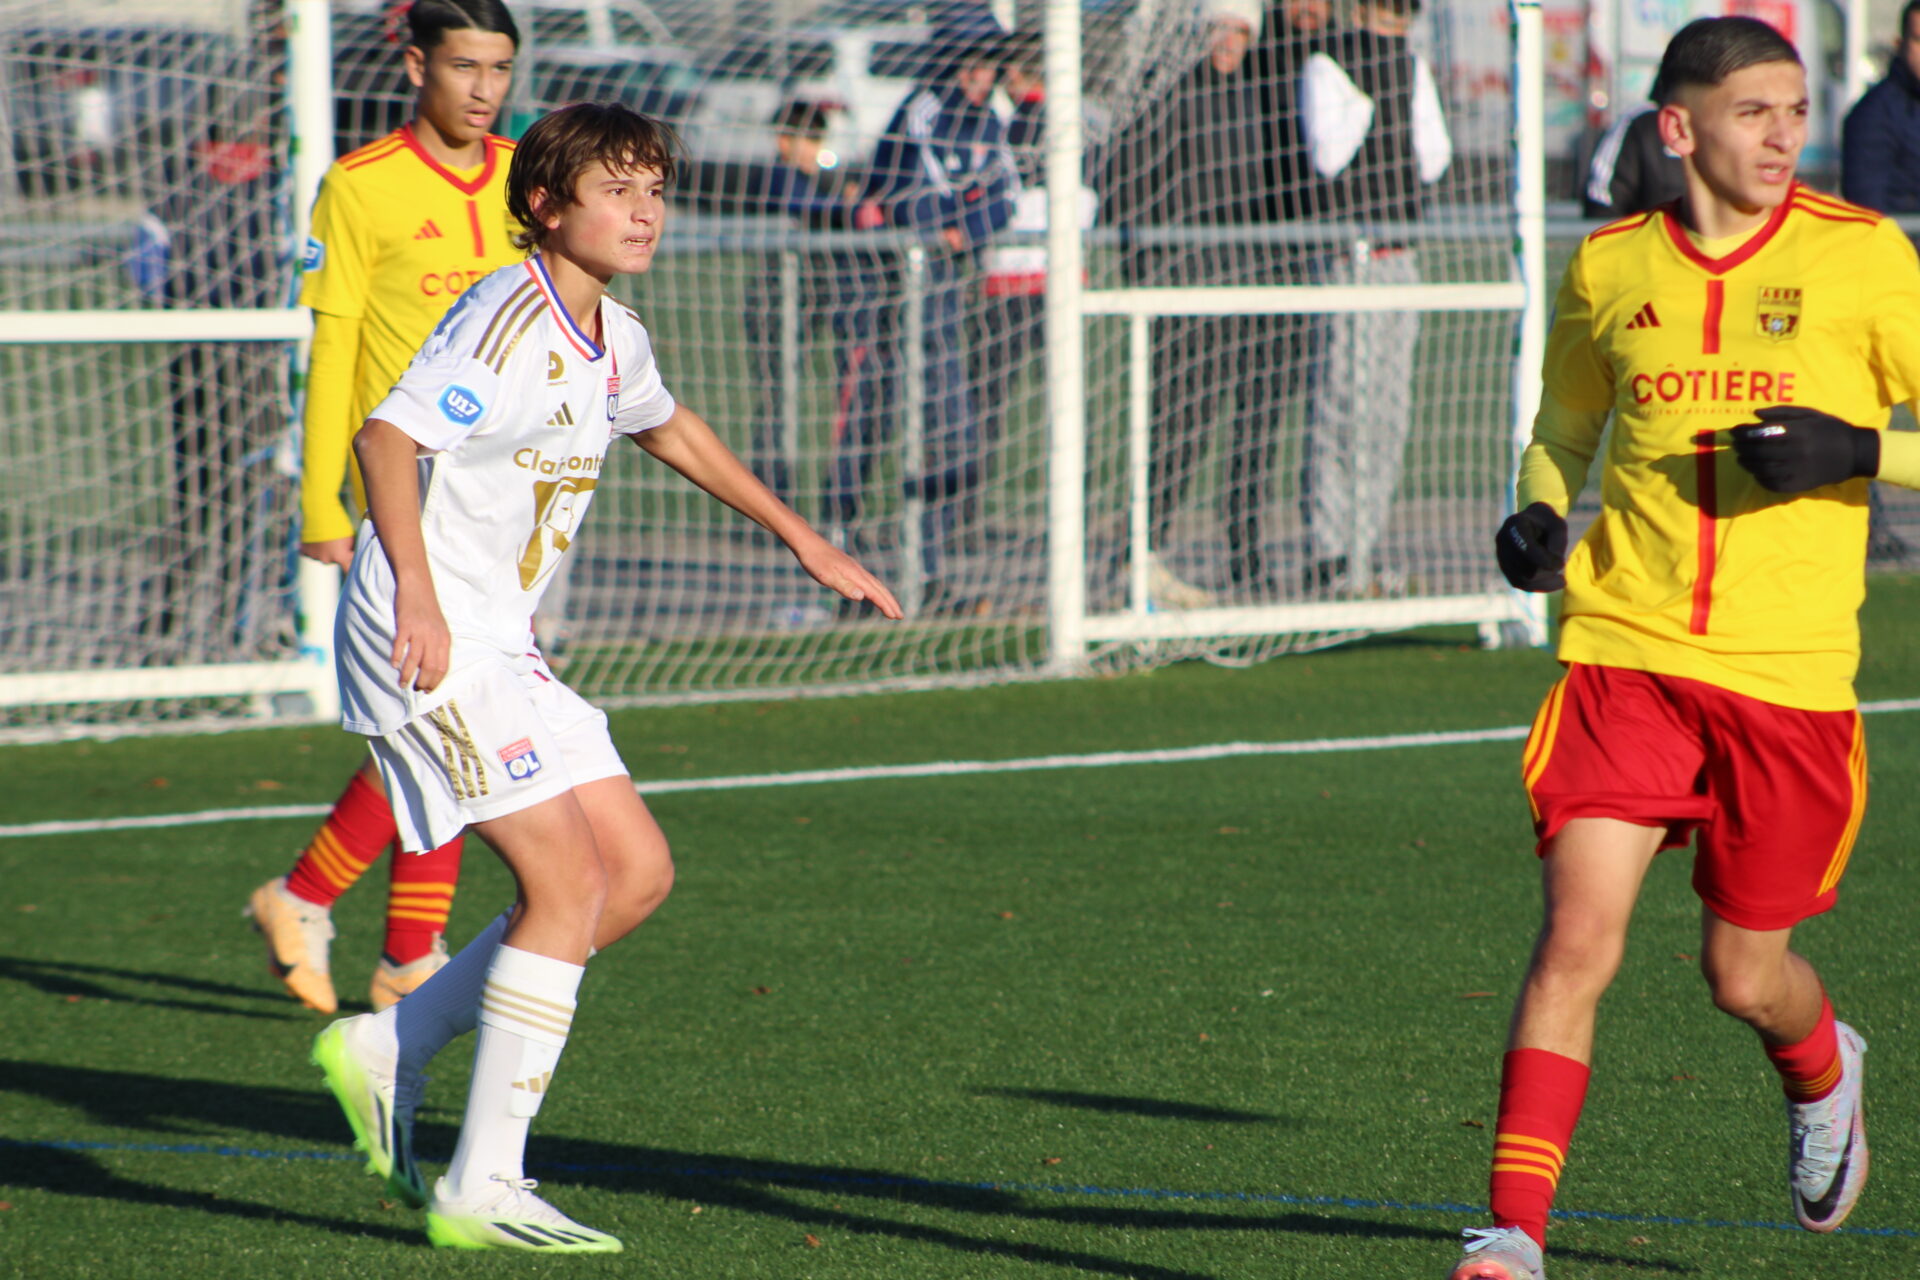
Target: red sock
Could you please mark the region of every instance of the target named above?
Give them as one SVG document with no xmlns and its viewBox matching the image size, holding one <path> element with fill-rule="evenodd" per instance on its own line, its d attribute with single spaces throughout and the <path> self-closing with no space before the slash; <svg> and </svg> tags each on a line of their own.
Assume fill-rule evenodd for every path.
<svg viewBox="0 0 1920 1280">
<path fill-rule="evenodd" d="M 1568 1057 L 1537 1049 L 1518 1049 L 1505 1054 L 1490 1185 L 1491 1210 L 1496 1227 L 1518 1226 L 1544 1246 L 1547 1222 L 1565 1154 L 1582 1109 L 1591 1069 Z"/>
<path fill-rule="evenodd" d="M 1799 1042 L 1785 1046 L 1765 1046 L 1766 1054 L 1780 1075 L 1787 1098 L 1796 1103 L 1817 1101 L 1829 1095 L 1840 1082 L 1842 1071 L 1832 1006 L 1824 994 L 1819 1019 L 1812 1033 Z"/>
<path fill-rule="evenodd" d="M 327 908 L 350 887 L 395 837 L 396 825 L 387 799 L 357 771 L 329 814 L 287 876 L 287 889 L 297 897 Z"/>
<path fill-rule="evenodd" d="M 435 849 L 412 855 L 396 848 L 392 861 L 384 956 L 398 966 L 428 955 L 435 937 L 444 933 L 459 873 L 464 841 L 463 835 Z"/>
</svg>

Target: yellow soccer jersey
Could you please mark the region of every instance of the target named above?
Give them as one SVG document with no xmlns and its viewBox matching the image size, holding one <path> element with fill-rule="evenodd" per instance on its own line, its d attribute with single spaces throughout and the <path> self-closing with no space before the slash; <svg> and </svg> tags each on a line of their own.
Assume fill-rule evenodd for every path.
<svg viewBox="0 0 1920 1280">
<path fill-rule="evenodd" d="M 497 267 L 522 260 L 526 255 L 512 244 L 512 234 L 519 229 L 506 212 L 506 176 L 515 143 L 493 135 L 486 138 L 486 160 L 466 178 L 440 165 L 421 145 L 408 125 L 393 133 L 337 160 L 324 176 L 314 208 L 300 301 L 317 312 L 362 320 L 361 351 L 347 429 L 350 434 L 393 385 L 455 298 Z"/>
<path fill-rule="evenodd" d="M 1521 470 L 1519 505 L 1543 500 L 1565 514 L 1599 448 L 1609 412 L 1613 420 L 1601 480 L 1602 512 L 1568 559 L 1559 658 L 1695 678 L 1776 704 L 1812 710 L 1843 710 L 1854 706 L 1869 482 L 1862 478 L 1799 495 L 1770 494 L 1737 465 L 1727 431 L 1773 403 L 1808 405 L 1864 427 L 1884 428 L 1892 405 L 1920 397 L 1920 261 L 1893 222 L 1798 185 L 1769 221 L 1734 251 L 1712 259 L 1693 243 L 1671 207 L 1610 224 L 1587 237 L 1567 269 L 1549 338 L 1543 402 Z"/>
</svg>

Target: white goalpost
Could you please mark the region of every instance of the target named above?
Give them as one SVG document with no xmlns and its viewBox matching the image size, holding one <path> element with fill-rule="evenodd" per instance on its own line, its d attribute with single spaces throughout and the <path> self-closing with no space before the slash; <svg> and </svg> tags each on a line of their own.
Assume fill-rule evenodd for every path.
<svg viewBox="0 0 1920 1280">
<path fill-rule="evenodd" d="M 1203 0 L 509 0 L 523 34 L 506 133 L 565 101 L 613 97 L 673 121 L 689 148 L 667 251 L 647 277 L 615 284 L 649 326 L 669 384 L 802 512 L 898 586 L 911 616 L 899 626 L 833 604 L 776 545 L 633 454 L 610 466 L 542 636 L 565 679 L 601 704 L 962 685 L 1115 670 L 1196 656 L 1235 664 L 1381 631 L 1469 623 L 1487 643 L 1540 642 L 1540 603 L 1505 589 L 1490 550 L 1535 400 L 1547 298 L 1540 11 L 1534 0 L 1429 0 L 1412 28 L 1451 132 L 1453 162 L 1410 218 L 1329 211 L 1246 217 L 1215 207 L 1208 147 L 1177 122 L 1211 37 Z M 338 572 L 297 557 L 297 392 L 309 319 L 292 301 L 307 209 L 330 157 L 382 137 L 411 114 L 389 13 L 369 0 L 0 0 L 0 132 L 21 164 L 0 205 L 0 740 L 331 719 L 336 709 L 329 636 Z M 959 41 L 985 10 L 1026 41 L 1029 81 L 1044 81 L 1045 131 L 1006 141 L 1029 107 L 1003 87 L 987 105 L 1000 130 L 954 146 L 954 199 L 1006 203 L 986 240 L 957 247 L 934 225 L 809 221 L 767 194 L 793 120 L 821 133 L 814 190 L 850 204 L 872 196 L 888 129 L 914 92 L 946 90 Z M 1316 567 L 1313 539 L 1342 538 L 1312 504 L 1355 507 L 1314 467 L 1333 437 L 1316 404 L 1335 397 L 1351 429 L 1403 412 L 1392 482 L 1336 575 Z M 1144 211 L 1125 197 L 1128 145 L 1158 128 L 1168 180 L 1192 178 L 1194 193 Z M 986 128 L 953 103 L 935 129 Z M 1221 351 L 1246 333 L 1277 355 Z"/>
<path fill-rule="evenodd" d="M 291 305 L 291 259 L 319 176 L 331 159 L 330 20 L 326 0 L 292 0 L 281 10 L 227 0 L 152 6 L 7 1 L 0 4 L 5 141 L 30 163 L 0 197 L 0 214 L 22 221 L 6 259 L 7 309 L 0 312 L 0 351 L 14 404 L 5 433 L 8 504 L 17 517 L 0 541 L 0 730 L 9 736 L 229 722 L 232 716 L 332 716 L 338 704 L 329 654 L 334 584 L 328 574 L 286 572 L 283 451 L 292 352 L 311 330 L 307 313 Z"/>
</svg>

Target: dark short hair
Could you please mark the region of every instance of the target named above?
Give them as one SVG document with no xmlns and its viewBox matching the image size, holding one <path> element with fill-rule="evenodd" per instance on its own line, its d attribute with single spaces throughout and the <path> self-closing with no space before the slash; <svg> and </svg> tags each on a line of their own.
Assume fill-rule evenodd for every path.
<svg viewBox="0 0 1920 1280">
<path fill-rule="evenodd" d="M 520 42 L 518 27 L 503 0 L 413 0 L 405 12 L 409 44 L 429 52 L 441 43 L 449 31 L 469 30 L 506 35 L 518 50 Z"/>
<path fill-rule="evenodd" d="M 1757 19 L 1741 16 L 1696 19 L 1682 27 L 1667 44 L 1650 96 L 1653 101 L 1664 106 L 1674 101 L 1680 89 L 1686 86 L 1714 87 L 1724 82 L 1729 75 L 1750 66 L 1777 62 L 1802 63 L 1792 43 L 1771 25 Z"/>
<path fill-rule="evenodd" d="M 1040 78 L 1044 69 L 1044 41 L 1040 31 L 1022 30 L 1009 35 L 1003 43 L 1002 50 L 1006 67 L 1030 78 Z M 1920 4 L 1920 0 L 1913 0 L 1915 4 Z"/>
<path fill-rule="evenodd" d="M 1905 42 L 1908 38 L 1913 17 L 1920 12 L 1920 0 L 1908 0 L 1902 10 L 1900 20 L 1900 41 Z"/>
<path fill-rule="evenodd" d="M 538 249 L 549 230 L 540 222 L 532 203 L 533 192 L 544 191 L 550 200 L 563 196 L 566 202 L 575 203 L 575 188 L 579 175 L 596 162 L 614 170 L 655 169 L 670 184 L 682 149 L 679 138 L 667 124 L 617 103 L 587 102 L 564 106 L 542 117 L 529 128 L 516 147 L 507 178 L 507 210 L 524 228 L 514 239 L 522 249 Z"/>
<path fill-rule="evenodd" d="M 824 137 L 828 127 L 828 116 L 826 108 L 816 101 L 796 99 L 785 104 L 775 116 L 773 124 L 778 133 L 813 138 Z"/>
</svg>

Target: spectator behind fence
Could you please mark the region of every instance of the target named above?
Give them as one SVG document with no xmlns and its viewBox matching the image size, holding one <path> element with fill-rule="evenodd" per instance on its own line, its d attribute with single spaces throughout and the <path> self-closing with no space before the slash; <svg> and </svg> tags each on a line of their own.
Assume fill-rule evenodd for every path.
<svg viewBox="0 0 1920 1280">
<path fill-rule="evenodd" d="M 952 552 L 962 501 L 979 487 L 984 472 L 980 430 L 964 357 L 966 284 L 982 248 L 1010 222 L 1019 186 L 1001 122 L 988 104 L 999 75 L 1005 32 L 984 8 L 968 7 L 952 12 L 935 32 L 927 76 L 895 113 L 877 149 L 856 216 L 856 226 L 911 228 L 920 234 L 928 251 L 921 297 L 925 424 L 921 466 L 904 480 L 908 496 L 922 499 L 922 608 L 928 612 L 969 613 L 983 611 L 987 602 L 969 595 L 955 579 Z M 873 459 L 868 452 L 853 460 L 861 489 Z"/>
<path fill-rule="evenodd" d="M 836 451 L 850 439 L 866 449 L 880 436 L 880 420 L 892 400 L 893 363 L 890 348 L 877 341 L 886 293 L 878 256 L 846 248 L 800 249 L 790 242 L 765 254 L 760 273 L 748 288 L 743 322 L 752 356 L 756 406 L 749 457 L 754 472 L 786 502 L 794 503 L 793 442 L 786 437 L 789 419 L 798 420 L 786 364 L 790 357 L 803 369 L 823 321 L 832 327 L 840 387 L 832 430 Z M 844 175 L 823 145 L 830 117 L 819 103 L 795 100 L 782 108 L 774 122 L 779 163 L 770 169 L 760 205 L 763 211 L 810 231 L 846 231 L 853 212 Z M 858 514 L 831 497 L 825 504 L 824 521 L 845 524 Z M 831 533 L 844 545 L 844 528 Z"/>
<path fill-rule="evenodd" d="M 1643 212 L 1679 199 L 1685 192 L 1683 160 L 1667 149 L 1659 137 L 1657 112 L 1650 102 L 1616 119 L 1600 138 L 1587 165 L 1579 194 L 1585 217 L 1611 220 Z"/>
<path fill-rule="evenodd" d="M 1900 32 L 1886 78 L 1870 88 L 1848 113 L 1843 123 L 1841 190 L 1847 200 L 1885 214 L 1920 214 L 1920 0 L 1908 0 L 1901 12 Z M 1869 564 L 1894 564 L 1906 561 L 1911 546 L 1893 530 L 1880 485 L 1870 487 Z"/>
<path fill-rule="evenodd" d="M 1920 0 L 1908 0 L 1901 13 L 1901 28 L 1887 76 L 1869 89 L 1847 114 L 1842 129 L 1842 193 L 1847 200 L 1885 214 L 1920 213 Z"/>
<path fill-rule="evenodd" d="M 1257 0 L 1207 0 L 1207 48 L 1200 59 L 1115 139 L 1102 176 L 1102 195 L 1113 221 L 1138 235 L 1121 260 L 1130 286 L 1222 286 L 1272 283 L 1279 257 L 1270 246 L 1233 234 L 1272 220 L 1282 211 L 1273 194 L 1266 96 L 1251 52 L 1264 18 Z M 1159 607 L 1187 609 L 1213 604 L 1214 592 L 1175 575 L 1164 556 L 1175 517 L 1204 455 L 1228 394 L 1234 396 L 1234 456 L 1270 456 L 1249 442 L 1268 438 L 1274 427 L 1277 371 L 1284 363 L 1273 318 L 1166 316 L 1153 320 L 1152 423 L 1149 457 L 1148 590 Z M 1259 569 L 1256 539 L 1235 549 L 1233 576 L 1239 581 Z M 1110 573 L 1122 571 L 1125 552 L 1108 559 Z"/>
<path fill-rule="evenodd" d="M 1403 286 L 1418 283 L 1421 271 L 1406 225 L 1421 220 L 1430 189 L 1451 165 L 1452 146 L 1432 70 L 1407 39 L 1420 0 L 1364 0 L 1356 6 L 1356 28 L 1341 32 L 1310 58 L 1301 84 L 1302 126 L 1327 217 L 1357 224 L 1353 243 L 1329 268 L 1336 283 Z M 1388 519 L 1411 426 L 1411 394 L 1420 317 L 1416 310 L 1356 312 L 1331 319 L 1324 375 L 1309 405 L 1302 477 L 1302 502 L 1310 561 L 1302 583 L 1308 593 L 1361 593 L 1399 587 L 1391 573 L 1377 578 L 1372 560 Z"/>
<path fill-rule="evenodd" d="M 977 336 L 971 346 L 973 381 L 979 390 L 989 475 L 1004 433 L 1013 384 L 1022 368 L 1032 367 L 1036 385 L 1044 384 L 1044 343 L 1047 252 L 1043 239 L 1048 227 L 1048 195 L 1044 187 L 1045 102 L 1043 44 L 1037 32 L 1022 32 L 1009 39 L 1003 83 L 1014 109 L 1006 134 L 1020 184 L 1014 215 L 1008 229 L 1012 243 L 989 246 L 983 258 L 983 298 L 977 313 Z M 1092 227 L 1098 203 L 1093 191 L 1082 183 L 1079 202 L 1079 226 L 1083 232 Z"/>
</svg>

